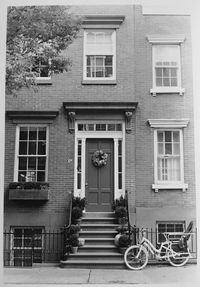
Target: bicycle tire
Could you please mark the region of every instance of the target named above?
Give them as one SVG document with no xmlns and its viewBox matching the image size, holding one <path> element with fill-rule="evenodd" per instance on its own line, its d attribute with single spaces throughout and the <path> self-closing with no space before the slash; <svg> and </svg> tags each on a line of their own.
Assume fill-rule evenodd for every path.
<svg viewBox="0 0 200 287">
<path fill-rule="evenodd" d="M 180 267 L 185 265 L 188 261 L 190 257 L 188 253 L 188 257 L 183 257 L 176 255 L 172 256 L 171 254 L 173 253 L 169 252 L 168 255 L 168 260 L 171 265 L 175 267 Z"/>
<path fill-rule="evenodd" d="M 132 245 L 134 246 L 130 246 L 126 251 L 124 255 L 124 260 L 127 267 L 132 270 L 140 270 L 144 268 L 147 264 L 148 260 L 148 251 L 143 246 L 137 245 Z M 139 257 L 137 259 L 136 256 L 137 256 L 140 251 Z"/>
</svg>

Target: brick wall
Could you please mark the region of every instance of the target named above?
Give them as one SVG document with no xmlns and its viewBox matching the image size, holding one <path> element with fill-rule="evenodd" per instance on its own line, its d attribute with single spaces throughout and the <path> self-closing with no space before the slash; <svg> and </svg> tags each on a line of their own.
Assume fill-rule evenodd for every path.
<svg viewBox="0 0 200 287">
<path fill-rule="evenodd" d="M 88 14 L 102 14 L 125 15 L 125 20 L 117 31 L 117 85 L 82 85 L 83 67 L 83 30 L 78 37 L 65 53 L 72 58 L 72 67 L 70 71 L 53 77 L 53 84 L 49 86 L 38 86 L 38 91 L 22 89 L 16 97 L 6 95 L 6 110 L 59 110 L 59 115 L 50 126 L 50 133 L 48 180 L 50 184 L 50 200 L 44 204 L 20 204 L 8 200 L 8 185 L 13 179 L 14 150 L 15 142 L 15 125 L 7 118 L 6 125 L 5 181 L 5 225 L 34 225 L 39 224 L 51 227 L 61 226 L 67 221 L 68 211 L 68 194 L 73 189 L 74 153 L 74 135 L 68 132 L 67 119 L 62 107 L 62 102 L 73 101 L 81 102 L 94 101 L 100 102 L 111 101 L 138 101 L 138 107 L 132 119 L 132 134 L 126 134 L 126 187 L 130 194 L 130 201 L 133 213 L 135 206 L 139 208 L 153 208 L 174 207 L 194 209 L 195 205 L 194 149 L 193 128 L 194 130 L 193 115 L 191 59 L 191 45 L 189 16 L 142 15 L 141 6 L 87 6 L 83 7 L 75 7 L 71 9 L 81 15 Z M 148 118 L 190 118 L 190 124 L 184 131 L 185 182 L 190 186 L 185 193 L 181 191 L 162 191 L 155 193 L 151 188 L 153 181 L 153 131 L 147 124 Z M 166 35 L 177 34 L 183 34 L 186 38 L 181 50 L 182 72 L 182 78 L 183 86 L 186 90 L 184 97 L 174 94 L 151 96 L 149 91 L 152 86 L 151 46 L 145 37 L 151 34 L 162 34 Z"/>
</svg>

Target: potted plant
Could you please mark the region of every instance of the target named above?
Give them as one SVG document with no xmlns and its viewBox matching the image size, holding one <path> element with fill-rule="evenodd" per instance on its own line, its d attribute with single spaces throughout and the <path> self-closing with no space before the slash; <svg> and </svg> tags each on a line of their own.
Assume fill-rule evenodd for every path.
<svg viewBox="0 0 200 287">
<path fill-rule="evenodd" d="M 76 206 L 72 208 L 72 222 L 76 224 L 79 224 L 80 225 L 82 214 L 82 209 L 80 207 Z"/>
<path fill-rule="evenodd" d="M 127 211 L 126 207 L 122 206 L 118 206 L 117 208 L 116 206 L 115 213 L 115 214 L 118 219 L 119 224 L 125 224 L 127 220 Z"/>
<path fill-rule="evenodd" d="M 128 230 L 128 226 L 127 226 L 123 224 L 123 225 L 118 226 L 116 229 L 118 232 L 119 233 L 115 236 L 115 240 L 114 241 L 116 246 L 119 246 L 119 239 L 122 234 L 127 234 Z"/>
<path fill-rule="evenodd" d="M 70 235 L 69 239 L 69 243 L 72 253 L 77 253 L 78 248 L 79 244 L 78 236 L 77 234 L 74 234 Z"/>
<path fill-rule="evenodd" d="M 81 226 L 77 225 L 72 224 L 69 228 L 69 233 L 70 235 L 75 234 L 79 235 L 80 227 Z"/>
<path fill-rule="evenodd" d="M 127 206 L 127 202 L 126 198 L 124 198 L 121 194 L 120 198 L 114 200 L 114 203 L 113 201 L 112 207 L 113 211 L 115 211 L 117 207 L 124 206 L 122 207 L 126 207 Z"/>
<path fill-rule="evenodd" d="M 120 251 L 123 255 L 125 252 L 125 251 L 129 245 L 130 243 L 130 241 L 128 235 L 124 234 L 123 234 L 119 237 L 118 246 Z"/>
<path fill-rule="evenodd" d="M 80 196 L 74 197 L 73 195 L 72 202 L 72 207 L 78 207 L 82 209 L 80 210 L 84 210 L 84 209 L 86 205 L 86 200 L 84 196 L 84 198 L 78 197 Z"/>
</svg>

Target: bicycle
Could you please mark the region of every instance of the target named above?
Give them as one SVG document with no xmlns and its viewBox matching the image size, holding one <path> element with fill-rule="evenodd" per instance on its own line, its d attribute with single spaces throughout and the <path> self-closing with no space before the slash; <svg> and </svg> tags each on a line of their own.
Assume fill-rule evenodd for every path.
<svg viewBox="0 0 200 287">
<path fill-rule="evenodd" d="M 160 247 L 156 248 L 144 235 L 144 229 L 141 230 L 142 237 L 137 245 L 132 245 L 125 251 L 124 258 L 125 263 L 128 268 L 132 270 L 141 270 L 146 266 L 148 262 L 149 252 L 155 255 L 157 260 L 165 260 L 169 262 L 172 266 L 179 267 L 185 265 L 191 257 L 190 251 L 187 245 L 187 242 L 191 234 L 191 229 L 193 225 L 192 221 L 187 228 L 190 232 L 180 233 L 181 237 L 178 242 L 174 242 L 169 239 L 170 235 L 174 235 L 176 233 L 165 232 L 167 233 L 162 233 L 165 238 L 165 241 L 161 243 Z M 190 231 L 189 229 L 190 226 Z"/>
</svg>

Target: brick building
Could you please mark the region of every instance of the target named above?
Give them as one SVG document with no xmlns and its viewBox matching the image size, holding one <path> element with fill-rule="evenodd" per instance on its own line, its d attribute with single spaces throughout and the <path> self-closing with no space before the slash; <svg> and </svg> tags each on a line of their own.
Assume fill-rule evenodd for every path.
<svg viewBox="0 0 200 287">
<path fill-rule="evenodd" d="M 110 212 L 113 200 L 128 191 L 131 222 L 139 227 L 145 227 L 169 231 L 181 231 L 191 220 L 195 220 L 194 126 L 193 115 L 191 36 L 190 31 L 190 17 L 186 15 L 151 15 L 143 14 L 141 5 L 132 6 L 78 6 L 70 8 L 76 13 L 85 17 L 78 37 L 69 48 L 67 54 L 72 58 L 72 67 L 69 72 L 49 77 L 39 77 L 38 82 L 38 92 L 23 88 L 16 97 L 6 95 L 6 135 L 5 166 L 5 229 L 19 233 L 19 239 L 30 228 L 41 230 L 59 229 L 68 222 L 69 208 L 69 193 L 73 190 L 75 195 L 87 198 L 86 212 Z M 48 182 L 50 188 L 44 192 L 27 193 L 9 189 L 9 183 L 21 181 L 35 182 Z M 93 153 L 101 149 L 108 154 L 107 165 L 101 168 L 94 167 L 91 160 Z"/>
</svg>

